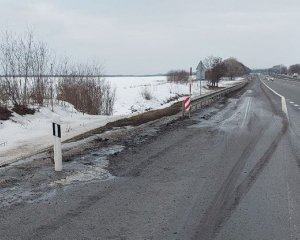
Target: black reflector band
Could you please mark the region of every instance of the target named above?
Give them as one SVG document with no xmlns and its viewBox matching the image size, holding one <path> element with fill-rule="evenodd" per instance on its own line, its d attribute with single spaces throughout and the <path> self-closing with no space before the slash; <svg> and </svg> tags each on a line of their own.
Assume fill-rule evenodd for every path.
<svg viewBox="0 0 300 240">
<path fill-rule="evenodd" d="M 60 125 L 56 125 L 58 126 L 58 137 L 61 138 L 61 126 Z"/>
</svg>

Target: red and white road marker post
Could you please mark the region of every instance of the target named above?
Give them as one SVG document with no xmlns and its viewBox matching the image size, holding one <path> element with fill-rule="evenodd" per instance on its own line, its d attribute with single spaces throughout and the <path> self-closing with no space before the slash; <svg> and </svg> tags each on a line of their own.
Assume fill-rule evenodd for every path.
<svg viewBox="0 0 300 240">
<path fill-rule="evenodd" d="M 189 113 L 189 117 L 191 117 L 191 102 L 192 88 L 192 67 L 190 67 L 189 82 L 189 107 L 188 111 Z"/>
<path fill-rule="evenodd" d="M 184 100 L 184 110 L 186 111 L 190 111 L 191 105 L 191 99 L 192 98 L 188 97 Z"/>
<path fill-rule="evenodd" d="M 62 171 L 62 156 L 61 137 L 61 122 L 59 118 L 54 118 L 53 121 L 52 126 L 54 141 L 54 155 L 55 171 Z"/>
<path fill-rule="evenodd" d="M 183 110 L 182 112 L 184 117 L 186 111 L 187 112 L 189 113 L 189 117 L 191 117 L 191 98 L 192 82 L 192 68 L 190 68 L 189 78 L 188 82 L 189 80 L 189 95 L 185 100 L 184 98 L 183 105 Z"/>
</svg>

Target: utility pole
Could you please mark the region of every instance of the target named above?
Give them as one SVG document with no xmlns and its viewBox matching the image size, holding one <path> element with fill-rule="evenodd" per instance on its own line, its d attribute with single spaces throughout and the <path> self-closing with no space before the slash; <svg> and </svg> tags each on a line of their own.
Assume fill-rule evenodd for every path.
<svg viewBox="0 0 300 240">
<path fill-rule="evenodd" d="M 51 64 L 50 75 L 51 75 L 50 77 L 51 81 L 50 79 L 51 83 L 51 89 L 50 87 L 51 95 L 51 109 L 53 113 L 54 111 L 53 97 L 54 98 L 53 94 L 54 96 L 53 91 L 53 77 L 54 79 L 53 74 L 53 64 Z"/>
</svg>

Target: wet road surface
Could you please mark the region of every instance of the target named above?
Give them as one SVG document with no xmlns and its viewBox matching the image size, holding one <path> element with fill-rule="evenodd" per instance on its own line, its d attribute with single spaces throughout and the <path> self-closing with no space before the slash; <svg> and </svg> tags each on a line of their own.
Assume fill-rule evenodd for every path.
<svg viewBox="0 0 300 240">
<path fill-rule="evenodd" d="M 168 129 L 146 144 L 124 150 L 118 155 L 111 157 L 108 168 L 115 177 L 104 181 L 95 181 L 68 185 L 68 187 L 58 186 L 52 194 L 39 201 L 25 202 L 0 209 L 0 239 L 205 239 L 248 239 L 299 239 L 300 219 L 299 156 L 299 134 L 296 129 L 298 112 L 292 113 L 289 105 L 290 125 L 281 110 L 280 99 L 273 94 L 257 79 L 248 84 L 245 90 L 236 97 L 231 97 L 226 103 L 222 102 L 209 109 L 193 114 L 192 118 L 171 124 Z"/>
</svg>

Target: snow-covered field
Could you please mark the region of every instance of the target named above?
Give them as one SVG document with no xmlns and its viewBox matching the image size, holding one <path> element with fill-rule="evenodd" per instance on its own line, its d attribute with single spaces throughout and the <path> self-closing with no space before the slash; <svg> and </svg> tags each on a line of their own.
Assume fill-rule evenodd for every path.
<svg viewBox="0 0 300 240">
<path fill-rule="evenodd" d="M 51 123 L 53 118 L 58 116 L 62 122 L 62 140 L 66 140 L 87 131 L 103 126 L 108 122 L 152 109 L 157 109 L 166 107 L 172 104 L 175 100 L 169 103 L 169 99 L 178 96 L 188 95 L 189 89 L 188 85 L 184 84 L 178 84 L 167 82 L 166 77 L 162 76 L 156 77 L 112 77 L 106 78 L 116 90 L 116 100 L 113 116 L 98 116 L 84 115 L 73 108 L 70 104 L 64 103 L 61 105 L 56 105 L 53 112 L 47 107 L 42 108 L 33 115 L 20 116 L 16 114 L 8 121 L 0 121 L 0 164 L 7 163 L 39 151 L 52 145 L 52 127 Z M 192 95 L 199 95 L 200 91 L 200 87 L 199 82 L 194 82 L 192 88 Z M 238 79 L 234 81 L 221 81 L 219 86 L 228 86 L 239 83 L 242 79 Z M 206 94 L 212 92 L 206 88 L 206 82 L 202 81 L 201 93 Z M 147 100 L 142 97 L 144 90 L 150 93 L 151 99 Z M 182 100 L 181 96 L 178 100 Z"/>
<path fill-rule="evenodd" d="M 106 78 L 116 90 L 116 101 L 115 106 L 114 115 L 125 115 L 130 114 L 134 111 L 135 112 L 143 112 L 147 109 L 156 109 L 166 107 L 166 103 L 170 98 L 175 97 L 179 95 L 188 95 L 189 91 L 188 85 L 171 83 L 167 81 L 165 76 L 158 76 L 156 77 L 112 77 Z M 147 100 L 142 97 L 142 92 L 146 90 L 151 94 L 152 98 L 151 100 Z M 194 82 L 193 87 L 193 94 L 199 94 L 199 84 Z M 204 94 L 210 91 L 202 87 L 202 93 Z M 206 85 L 206 81 L 202 83 Z"/>
</svg>

